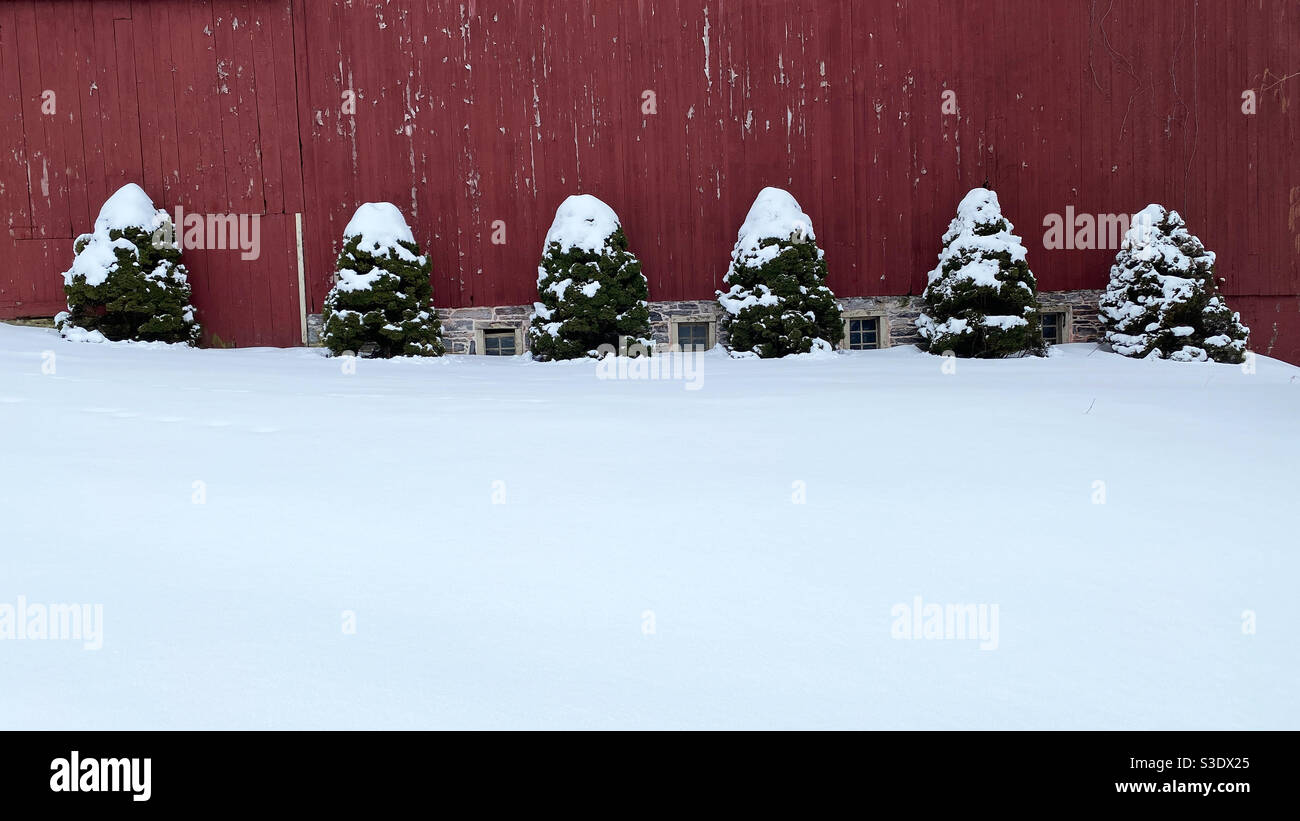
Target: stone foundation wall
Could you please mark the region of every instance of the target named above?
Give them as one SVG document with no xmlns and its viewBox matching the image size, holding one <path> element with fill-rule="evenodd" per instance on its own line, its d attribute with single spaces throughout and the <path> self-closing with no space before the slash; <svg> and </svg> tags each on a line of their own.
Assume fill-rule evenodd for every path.
<svg viewBox="0 0 1300 821">
<path fill-rule="evenodd" d="M 710 317 L 715 323 L 715 332 L 719 343 L 725 344 L 730 340 L 721 322 L 723 311 L 717 300 L 694 300 L 663 302 L 650 301 L 652 337 L 657 344 L 668 345 L 672 342 L 670 328 L 672 319 L 682 317 Z"/>
<path fill-rule="evenodd" d="M 866 311 L 872 313 L 880 313 L 885 317 L 887 329 L 887 343 L 889 347 L 916 344 L 921 341 L 915 323 L 922 311 L 923 303 L 921 297 L 905 296 L 889 296 L 885 297 L 851 297 L 838 299 L 842 311 Z"/>
<path fill-rule="evenodd" d="M 510 328 L 526 329 L 532 310 L 532 305 L 438 309 L 447 353 L 460 354 L 475 353 L 475 330 Z M 922 310 L 922 298 L 914 296 L 886 296 L 882 297 L 846 297 L 838 300 L 842 310 L 878 313 L 885 317 L 888 330 L 888 345 L 893 346 L 917 344 L 920 340 L 915 323 Z M 1069 342 L 1100 342 L 1102 334 L 1098 313 L 1099 290 L 1040 292 L 1040 304 L 1044 312 L 1062 312 L 1068 315 Z M 723 311 L 716 300 L 654 301 L 650 303 L 652 336 L 657 343 L 669 345 L 671 319 L 681 317 L 709 317 L 714 320 L 719 342 L 726 343 L 726 334 L 721 322 Z M 319 345 L 320 315 L 311 315 L 308 319 L 309 345 Z"/>
<path fill-rule="evenodd" d="M 1099 316 L 1099 302 L 1103 290 L 1079 290 L 1072 291 L 1043 292 L 1038 296 L 1042 312 L 1066 312 L 1069 318 L 1069 342 L 1101 342 L 1104 334 Z"/>
<path fill-rule="evenodd" d="M 476 330 L 497 329 L 519 329 L 527 327 L 532 310 L 532 305 L 518 306 L 475 307 L 437 310 L 442 325 L 443 339 L 448 354 L 467 354 L 478 353 L 474 348 Z M 520 338 L 520 351 L 526 343 L 525 336 Z"/>
</svg>

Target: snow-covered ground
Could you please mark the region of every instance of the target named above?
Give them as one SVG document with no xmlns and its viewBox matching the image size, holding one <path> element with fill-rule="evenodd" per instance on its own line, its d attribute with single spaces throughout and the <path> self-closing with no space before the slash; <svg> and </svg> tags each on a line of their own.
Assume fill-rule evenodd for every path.
<svg viewBox="0 0 1300 821">
<path fill-rule="evenodd" d="M 0 617 L 30 603 L 102 605 L 102 650 L 71 640 L 0 639 L 0 728 L 741 727 L 997 728 L 1300 728 L 1298 484 L 1300 369 L 1261 357 L 1252 375 L 1235 366 L 1128 360 L 1085 345 L 1060 346 L 1049 359 L 957 362 L 955 374 L 913 348 L 764 362 L 706 354 L 696 380 L 599 380 L 591 362 L 547 364 L 491 358 L 359 362 L 353 375 L 317 350 L 207 350 L 62 342 L 53 331 L 0 325 Z M 898 639 L 918 596 L 924 605 L 981 604 L 986 639 Z"/>
</svg>

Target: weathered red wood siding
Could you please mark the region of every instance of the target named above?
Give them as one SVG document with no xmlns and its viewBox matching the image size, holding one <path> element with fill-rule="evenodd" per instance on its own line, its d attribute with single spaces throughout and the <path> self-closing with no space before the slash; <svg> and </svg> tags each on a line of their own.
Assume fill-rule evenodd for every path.
<svg viewBox="0 0 1300 821">
<path fill-rule="evenodd" d="M 304 213 L 308 310 L 320 309 L 345 221 L 359 202 L 386 199 L 400 206 L 433 259 L 435 298 L 440 306 L 530 303 L 542 238 L 558 201 L 577 190 L 597 194 L 619 211 L 657 299 L 708 298 L 720 284 L 736 229 L 760 186 L 786 186 L 813 217 L 837 294 L 918 294 L 959 196 L 988 178 L 1024 237 L 1043 289 L 1101 288 L 1114 252 L 1043 249 L 1045 214 L 1132 212 L 1155 200 L 1179 209 L 1218 257 L 1226 291 L 1254 328 L 1254 347 L 1300 362 L 1300 98 L 1300 5 L 1290 0 L 1045 3 L 1035 0 L 993 2 L 801 0 L 580 0 L 393 2 L 85 0 L 0 4 L 0 214 L 7 226 L 7 265 L 0 268 L 0 316 L 50 314 L 58 309 L 72 242 L 115 186 L 134 179 L 168 210 L 262 214 L 262 256 L 246 263 L 233 251 L 188 251 L 202 322 L 226 344 L 294 344 L 300 334 L 293 214 Z M 57 92 L 58 114 L 40 112 L 45 88 Z M 342 114 L 344 91 L 356 93 L 356 114 Z M 1248 89 L 1258 97 L 1256 114 L 1241 112 Z M 944 91 L 955 92 L 956 115 L 942 110 Z M 644 92 L 653 92 L 657 113 L 642 114 Z M 496 220 L 505 226 L 506 243 L 491 242 Z"/>
<path fill-rule="evenodd" d="M 61 271 L 70 266 L 73 237 L 90 230 L 101 203 L 124 182 L 139 182 L 160 207 L 192 213 L 261 214 L 261 256 L 244 262 L 236 250 L 186 252 L 195 297 L 209 340 L 229 344 L 292 344 L 300 337 L 293 213 L 303 209 L 302 168 L 299 149 L 293 9 L 289 2 L 16 2 L 0 4 L 0 138 L 7 150 L 0 157 L 0 214 L 8 228 L 8 263 L 0 273 L 0 316 L 51 315 L 63 306 Z M 42 94 L 54 91 L 54 115 L 42 113 Z"/>
</svg>

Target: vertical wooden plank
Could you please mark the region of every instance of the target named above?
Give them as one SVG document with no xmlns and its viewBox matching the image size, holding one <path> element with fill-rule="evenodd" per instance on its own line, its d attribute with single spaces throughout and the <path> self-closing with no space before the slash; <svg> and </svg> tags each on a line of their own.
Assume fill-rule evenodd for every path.
<svg viewBox="0 0 1300 821">
<path fill-rule="evenodd" d="M 59 201 L 55 178 L 57 174 L 57 159 L 51 156 L 52 139 L 50 119 L 41 115 L 40 94 L 47 86 L 42 74 L 38 22 L 35 3 L 19 3 L 15 9 L 15 21 L 18 65 L 24 81 L 24 92 L 21 96 L 27 164 L 27 196 L 30 207 L 32 232 L 35 237 L 70 236 L 71 229 L 65 203 Z M 30 285 L 19 292 L 26 300 L 31 298 Z"/>
<path fill-rule="evenodd" d="M 136 95 L 141 113 L 141 132 L 142 160 L 146 182 L 156 187 L 155 201 L 174 215 L 181 193 L 181 165 L 177 135 L 178 108 L 175 81 L 177 57 L 175 53 L 170 20 L 171 4 L 155 4 L 135 9 L 134 17 L 154 47 L 141 57 L 149 60 L 146 70 L 138 71 L 136 78 Z"/>
<path fill-rule="evenodd" d="M 104 127 L 103 96 L 100 92 L 100 79 L 99 52 L 96 47 L 97 39 L 101 37 L 111 43 L 111 17 L 108 22 L 109 30 L 101 35 L 97 34 L 97 26 L 102 30 L 105 24 L 103 17 L 88 0 L 79 0 L 73 4 L 73 35 L 77 73 L 75 97 L 80 121 L 80 131 L 83 185 L 86 197 L 85 230 L 88 231 L 100 208 L 111 193 L 107 188 L 108 164 L 105 156 L 106 140 Z"/>
<path fill-rule="evenodd" d="M 114 191 L 127 182 L 145 182 L 140 129 L 141 119 L 137 95 L 135 30 L 133 22 L 129 17 L 114 17 L 111 25 L 113 53 L 107 74 L 110 79 L 114 104 L 113 130 L 115 135 L 114 165 L 109 186 Z M 124 2 L 118 14 L 129 13 Z M 155 189 L 151 195 L 156 198 L 161 194 Z"/>
<path fill-rule="evenodd" d="M 62 215 L 59 223 L 47 225 L 47 236 L 71 238 L 89 229 L 99 204 L 95 203 L 93 212 L 87 198 L 82 175 L 83 162 L 76 90 L 77 69 L 72 43 L 71 19 L 64 15 L 55 15 L 52 3 L 38 3 L 36 7 L 38 47 L 41 55 L 41 88 L 32 90 L 39 98 L 47 92 L 53 92 L 54 114 L 47 114 L 42 106 L 42 125 L 47 138 L 48 164 L 42 163 L 40 189 L 48 191 L 55 213 Z M 67 253 L 71 257 L 71 242 Z"/>
<path fill-rule="evenodd" d="M 0 143 L 10 149 L 0 153 L 0 213 L 11 236 L 18 239 L 30 238 L 33 225 L 28 180 L 29 165 L 25 129 L 25 92 L 23 88 L 24 75 L 19 57 L 20 51 L 17 23 L 17 4 L 2 4 L 0 8 L 0 107 Z M 18 287 L 12 280 L 9 288 Z M 71 104 L 72 100 L 67 98 L 64 104 Z M 70 98 L 72 93 L 69 88 L 66 92 Z M 0 302 L 5 298 L 0 293 Z"/>
<path fill-rule="evenodd" d="M 214 3 L 213 43 L 217 53 L 217 79 L 223 140 L 222 174 L 228 182 L 229 213 L 237 215 L 263 214 L 266 210 L 262 179 L 261 154 L 256 105 L 257 89 L 252 50 L 253 20 L 247 4 L 241 0 Z M 239 316 L 244 326 L 242 345 L 274 337 L 269 278 L 265 274 L 265 257 L 251 262 L 242 260 L 236 251 L 211 249 L 207 255 L 219 257 L 226 275 L 232 278 L 238 298 Z"/>
</svg>

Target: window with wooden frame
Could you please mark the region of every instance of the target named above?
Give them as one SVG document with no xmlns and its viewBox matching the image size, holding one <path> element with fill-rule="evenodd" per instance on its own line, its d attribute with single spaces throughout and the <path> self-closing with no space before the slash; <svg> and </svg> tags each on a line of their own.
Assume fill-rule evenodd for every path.
<svg viewBox="0 0 1300 821">
<path fill-rule="evenodd" d="M 843 337 L 840 343 L 841 348 L 847 350 L 872 350 L 888 347 L 888 327 L 885 315 L 878 310 L 842 311 L 843 327 Z"/>
<path fill-rule="evenodd" d="M 482 325 L 476 324 L 474 331 L 474 342 L 473 353 L 480 355 L 495 356 L 513 356 L 523 353 L 524 348 L 522 328 L 504 324 L 485 321 Z"/>
<path fill-rule="evenodd" d="M 1042 338 L 1047 345 L 1056 345 L 1066 341 L 1066 315 L 1062 312 L 1050 312 L 1041 314 L 1041 322 Z"/>
<path fill-rule="evenodd" d="M 703 351 L 711 349 L 716 343 L 716 321 L 713 317 L 676 317 L 670 318 L 670 344 L 674 349 L 684 351 Z"/>
</svg>

